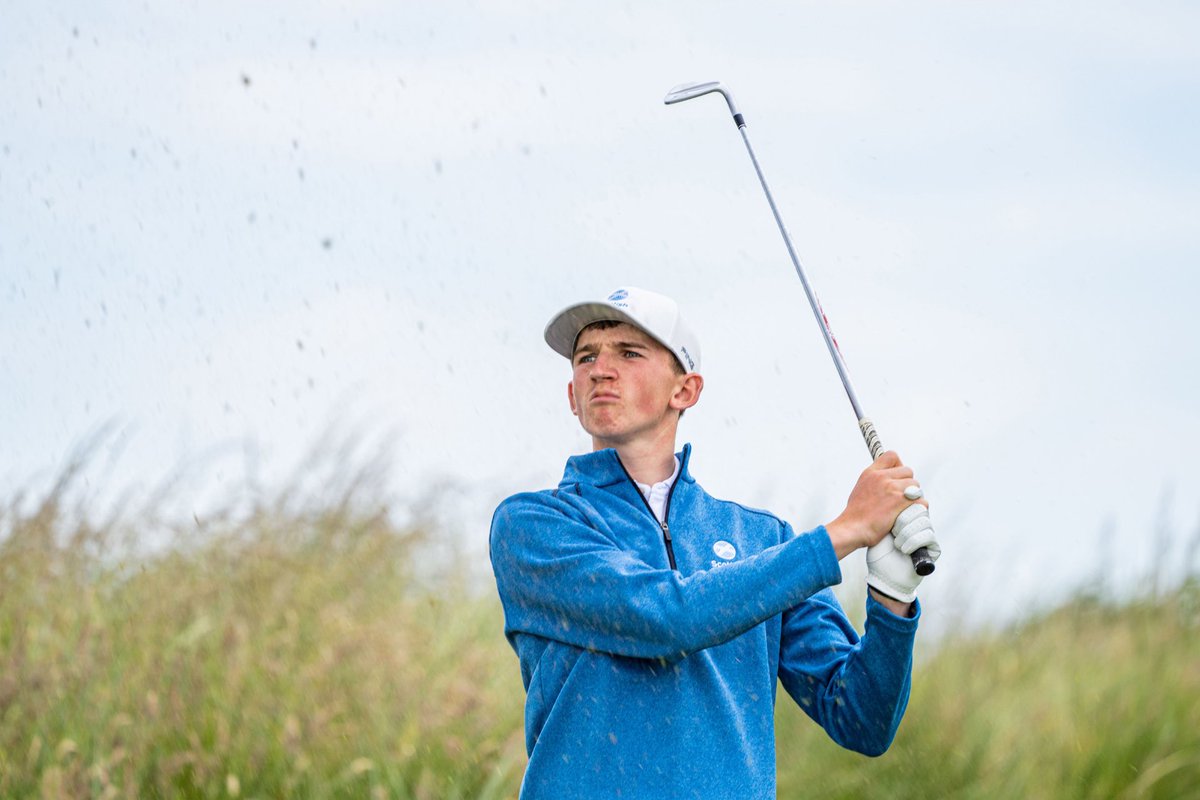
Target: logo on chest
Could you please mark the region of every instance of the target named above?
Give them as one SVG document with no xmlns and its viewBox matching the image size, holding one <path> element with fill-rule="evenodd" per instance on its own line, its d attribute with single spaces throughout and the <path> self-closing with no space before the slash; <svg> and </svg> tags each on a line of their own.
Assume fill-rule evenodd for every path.
<svg viewBox="0 0 1200 800">
<path fill-rule="evenodd" d="M 724 540 L 720 540 L 713 544 L 712 551 L 720 560 L 711 560 L 711 567 L 723 566 L 736 557 L 737 553 L 736 548 L 730 543 Z"/>
</svg>

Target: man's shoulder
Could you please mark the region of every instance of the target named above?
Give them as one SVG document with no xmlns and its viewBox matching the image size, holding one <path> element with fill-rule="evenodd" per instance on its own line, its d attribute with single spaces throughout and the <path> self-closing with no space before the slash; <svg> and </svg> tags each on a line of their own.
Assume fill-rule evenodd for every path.
<svg viewBox="0 0 1200 800">
<path fill-rule="evenodd" d="M 521 491 L 508 496 L 498 504 L 497 510 L 534 506 L 552 506 L 568 502 L 570 498 L 579 494 L 578 485 L 567 484 L 553 488 Z"/>
<path fill-rule="evenodd" d="M 554 505 L 556 500 L 557 489 L 544 489 L 517 492 L 503 499 L 497 506 L 493 515 L 494 519 L 507 514 L 519 513 L 525 510 Z"/>
<path fill-rule="evenodd" d="M 493 529 L 501 519 L 531 515 L 562 515 L 577 516 L 580 503 L 578 486 L 569 484 L 550 489 L 523 491 L 510 495 L 499 503 L 493 515 Z"/>
<path fill-rule="evenodd" d="M 755 507 L 731 500 L 714 497 L 698 484 L 693 478 L 691 481 L 698 496 L 705 502 L 715 508 L 719 508 L 736 515 L 744 515 L 762 522 L 772 521 L 781 525 L 786 524 L 779 516 L 768 510 Z"/>
</svg>

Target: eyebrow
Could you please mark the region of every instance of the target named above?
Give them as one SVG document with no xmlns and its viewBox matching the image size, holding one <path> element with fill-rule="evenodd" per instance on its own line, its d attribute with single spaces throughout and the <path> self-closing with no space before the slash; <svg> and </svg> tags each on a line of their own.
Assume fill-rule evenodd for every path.
<svg viewBox="0 0 1200 800">
<path fill-rule="evenodd" d="M 645 343 L 634 341 L 617 341 L 611 343 L 611 346 L 620 349 L 628 349 L 649 350 L 650 346 Z M 572 355 L 572 357 L 582 352 L 594 352 L 600 349 L 598 345 L 594 344 L 588 344 L 577 347 Z"/>
</svg>

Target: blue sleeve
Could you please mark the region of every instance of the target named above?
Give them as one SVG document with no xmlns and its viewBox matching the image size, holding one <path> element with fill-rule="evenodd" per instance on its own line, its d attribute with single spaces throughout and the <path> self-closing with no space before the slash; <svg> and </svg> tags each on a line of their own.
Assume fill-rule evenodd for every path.
<svg viewBox="0 0 1200 800">
<path fill-rule="evenodd" d="M 920 613 L 919 604 L 914 604 L 912 617 L 900 618 L 868 595 L 866 628 L 860 640 L 831 591 L 825 590 L 783 615 L 779 676 L 781 683 L 795 702 L 841 746 L 872 756 L 880 755 L 890 747 L 907 705 L 910 687 L 913 643 Z"/>
<path fill-rule="evenodd" d="M 548 494 L 519 494 L 502 503 L 494 515 L 490 540 L 491 558 L 505 614 L 507 634 L 528 633 L 583 648 L 629 657 L 676 661 L 694 652 L 728 641 L 841 579 L 840 567 L 824 527 L 796 536 L 741 561 L 683 577 L 677 571 L 650 566 L 585 522 L 569 504 Z"/>
</svg>

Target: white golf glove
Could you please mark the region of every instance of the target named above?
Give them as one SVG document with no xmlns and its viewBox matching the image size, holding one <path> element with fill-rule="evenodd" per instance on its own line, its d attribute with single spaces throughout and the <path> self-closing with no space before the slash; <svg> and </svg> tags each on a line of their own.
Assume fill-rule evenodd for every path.
<svg viewBox="0 0 1200 800">
<path fill-rule="evenodd" d="M 941 549 L 936 540 L 927 510 L 923 505 L 913 504 L 901 512 L 894 524 L 891 535 L 885 536 L 881 543 L 867 549 L 868 584 L 880 592 L 903 602 L 912 602 L 915 598 L 915 592 L 922 579 L 915 571 L 910 554 L 923 546 L 927 549 L 930 557 L 935 563 L 941 554 Z"/>
</svg>

